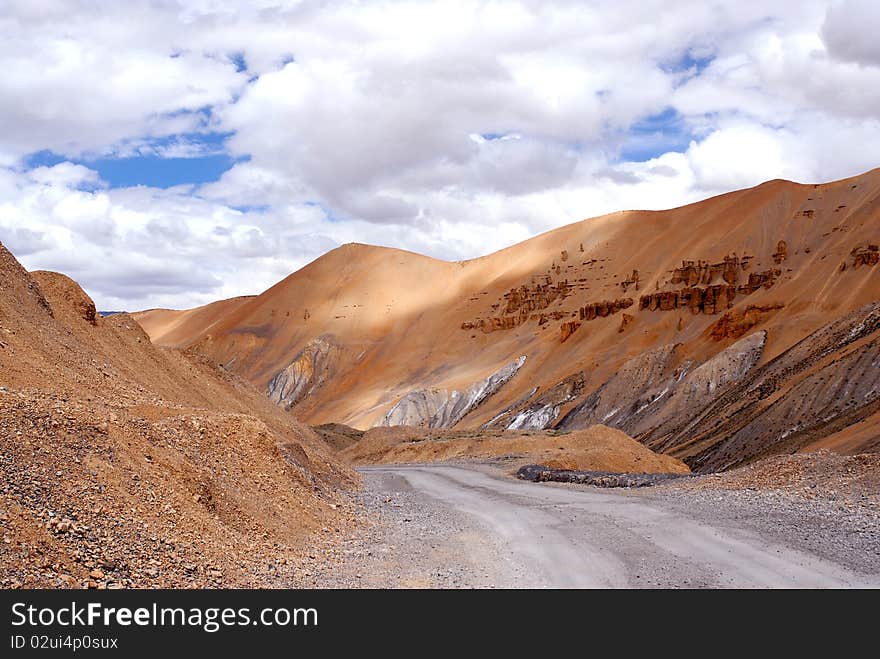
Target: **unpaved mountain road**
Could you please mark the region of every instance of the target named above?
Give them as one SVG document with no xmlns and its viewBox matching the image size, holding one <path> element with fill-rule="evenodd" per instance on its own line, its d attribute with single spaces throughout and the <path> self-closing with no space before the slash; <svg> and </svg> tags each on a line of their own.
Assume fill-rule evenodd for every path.
<svg viewBox="0 0 880 659">
<path fill-rule="evenodd" d="M 753 510 L 739 502 L 733 508 L 719 496 L 719 504 L 689 494 L 686 498 L 657 496 L 644 490 L 630 491 L 526 483 L 480 469 L 449 465 L 393 465 L 361 468 L 365 481 L 364 500 L 368 508 L 381 510 L 382 521 L 369 539 L 347 549 L 345 563 L 335 571 L 336 585 L 372 587 L 572 587 L 576 588 L 655 587 L 856 587 L 880 585 L 875 554 L 864 561 L 848 556 L 837 557 L 836 538 L 828 538 L 835 548 L 830 552 L 804 550 L 798 542 L 786 542 L 793 529 L 803 529 L 805 537 L 813 537 L 818 521 L 797 511 L 785 512 L 786 519 L 761 529 L 761 503 Z"/>
</svg>

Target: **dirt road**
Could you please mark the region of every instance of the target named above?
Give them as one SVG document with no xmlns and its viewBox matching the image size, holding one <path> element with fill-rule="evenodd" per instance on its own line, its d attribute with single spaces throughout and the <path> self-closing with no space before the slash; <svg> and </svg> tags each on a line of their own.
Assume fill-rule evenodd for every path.
<svg viewBox="0 0 880 659">
<path fill-rule="evenodd" d="M 864 574 L 835 560 L 793 547 L 743 521 L 748 515 L 700 506 L 693 513 L 679 501 L 667 501 L 643 491 L 604 490 L 526 483 L 476 469 L 450 465 L 402 466 L 364 467 L 368 496 L 385 506 L 386 536 L 366 551 L 351 550 L 352 558 L 340 574 L 355 571 L 362 586 L 571 587 L 837 587 L 878 586 L 880 575 Z"/>
</svg>

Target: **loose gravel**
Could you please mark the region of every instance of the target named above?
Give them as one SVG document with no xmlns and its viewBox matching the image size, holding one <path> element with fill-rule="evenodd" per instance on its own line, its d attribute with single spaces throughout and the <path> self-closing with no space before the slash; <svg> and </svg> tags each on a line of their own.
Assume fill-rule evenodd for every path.
<svg viewBox="0 0 880 659">
<path fill-rule="evenodd" d="M 472 518 L 412 489 L 403 478 L 387 474 L 367 472 L 363 474 L 363 488 L 357 497 L 367 521 L 357 532 L 345 540 L 337 562 L 326 565 L 313 576 L 316 583 L 325 588 L 489 588 L 511 586 L 505 572 L 504 559 L 495 540 Z"/>
</svg>

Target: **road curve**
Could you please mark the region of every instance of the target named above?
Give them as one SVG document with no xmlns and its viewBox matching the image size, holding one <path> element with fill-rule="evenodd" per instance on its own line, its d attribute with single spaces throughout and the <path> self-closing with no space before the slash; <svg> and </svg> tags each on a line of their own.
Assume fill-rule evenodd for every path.
<svg viewBox="0 0 880 659">
<path fill-rule="evenodd" d="M 403 478 L 413 490 L 471 518 L 484 535 L 480 542 L 495 544 L 497 559 L 505 576 L 499 585 L 540 588 L 741 587 L 877 587 L 878 578 L 855 573 L 828 560 L 779 544 L 749 529 L 711 524 L 635 492 L 563 487 L 523 482 L 469 468 L 449 465 L 382 465 L 361 470 L 399 482 Z M 469 553 L 469 547 L 458 547 L 457 551 Z"/>
</svg>

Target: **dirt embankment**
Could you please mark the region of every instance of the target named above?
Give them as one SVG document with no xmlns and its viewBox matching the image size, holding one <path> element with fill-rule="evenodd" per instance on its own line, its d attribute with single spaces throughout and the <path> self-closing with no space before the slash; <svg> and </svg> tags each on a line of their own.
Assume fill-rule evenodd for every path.
<svg viewBox="0 0 880 659">
<path fill-rule="evenodd" d="M 197 354 L 156 348 L 127 313 L 100 318 L 91 299 L 69 278 L 48 271 L 28 274 L 0 244 L 0 528 L 0 587 L 236 587 L 296 585 L 306 580 L 310 553 L 315 560 L 350 523 L 353 513 L 346 491 L 358 477 L 308 428 L 272 404 L 248 384 Z"/>
<path fill-rule="evenodd" d="M 861 506 L 871 505 L 876 509 L 880 508 L 880 454 L 859 454 L 852 456 L 841 455 L 825 450 L 813 452 L 771 457 L 730 471 L 706 475 L 702 478 L 676 484 L 689 491 L 715 490 L 779 491 L 807 499 L 824 498 L 845 504 L 849 503 Z"/>
<path fill-rule="evenodd" d="M 341 452 L 342 456 L 357 464 L 406 463 L 424 463 L 456 460 L 504 458 L 512 467 L 530 463 L 561 469 L 570 469 L 636 473 L 688 473 L 689 469 L 684 463 L 670 456 L 658 454 L 619 431 L 599 424 L 583 430 L 569 432 L 551 431 L 498 431 L 430 430 L 411 427 L 374 428 L 365 432 L 361 440 Z"/>
</svg>

